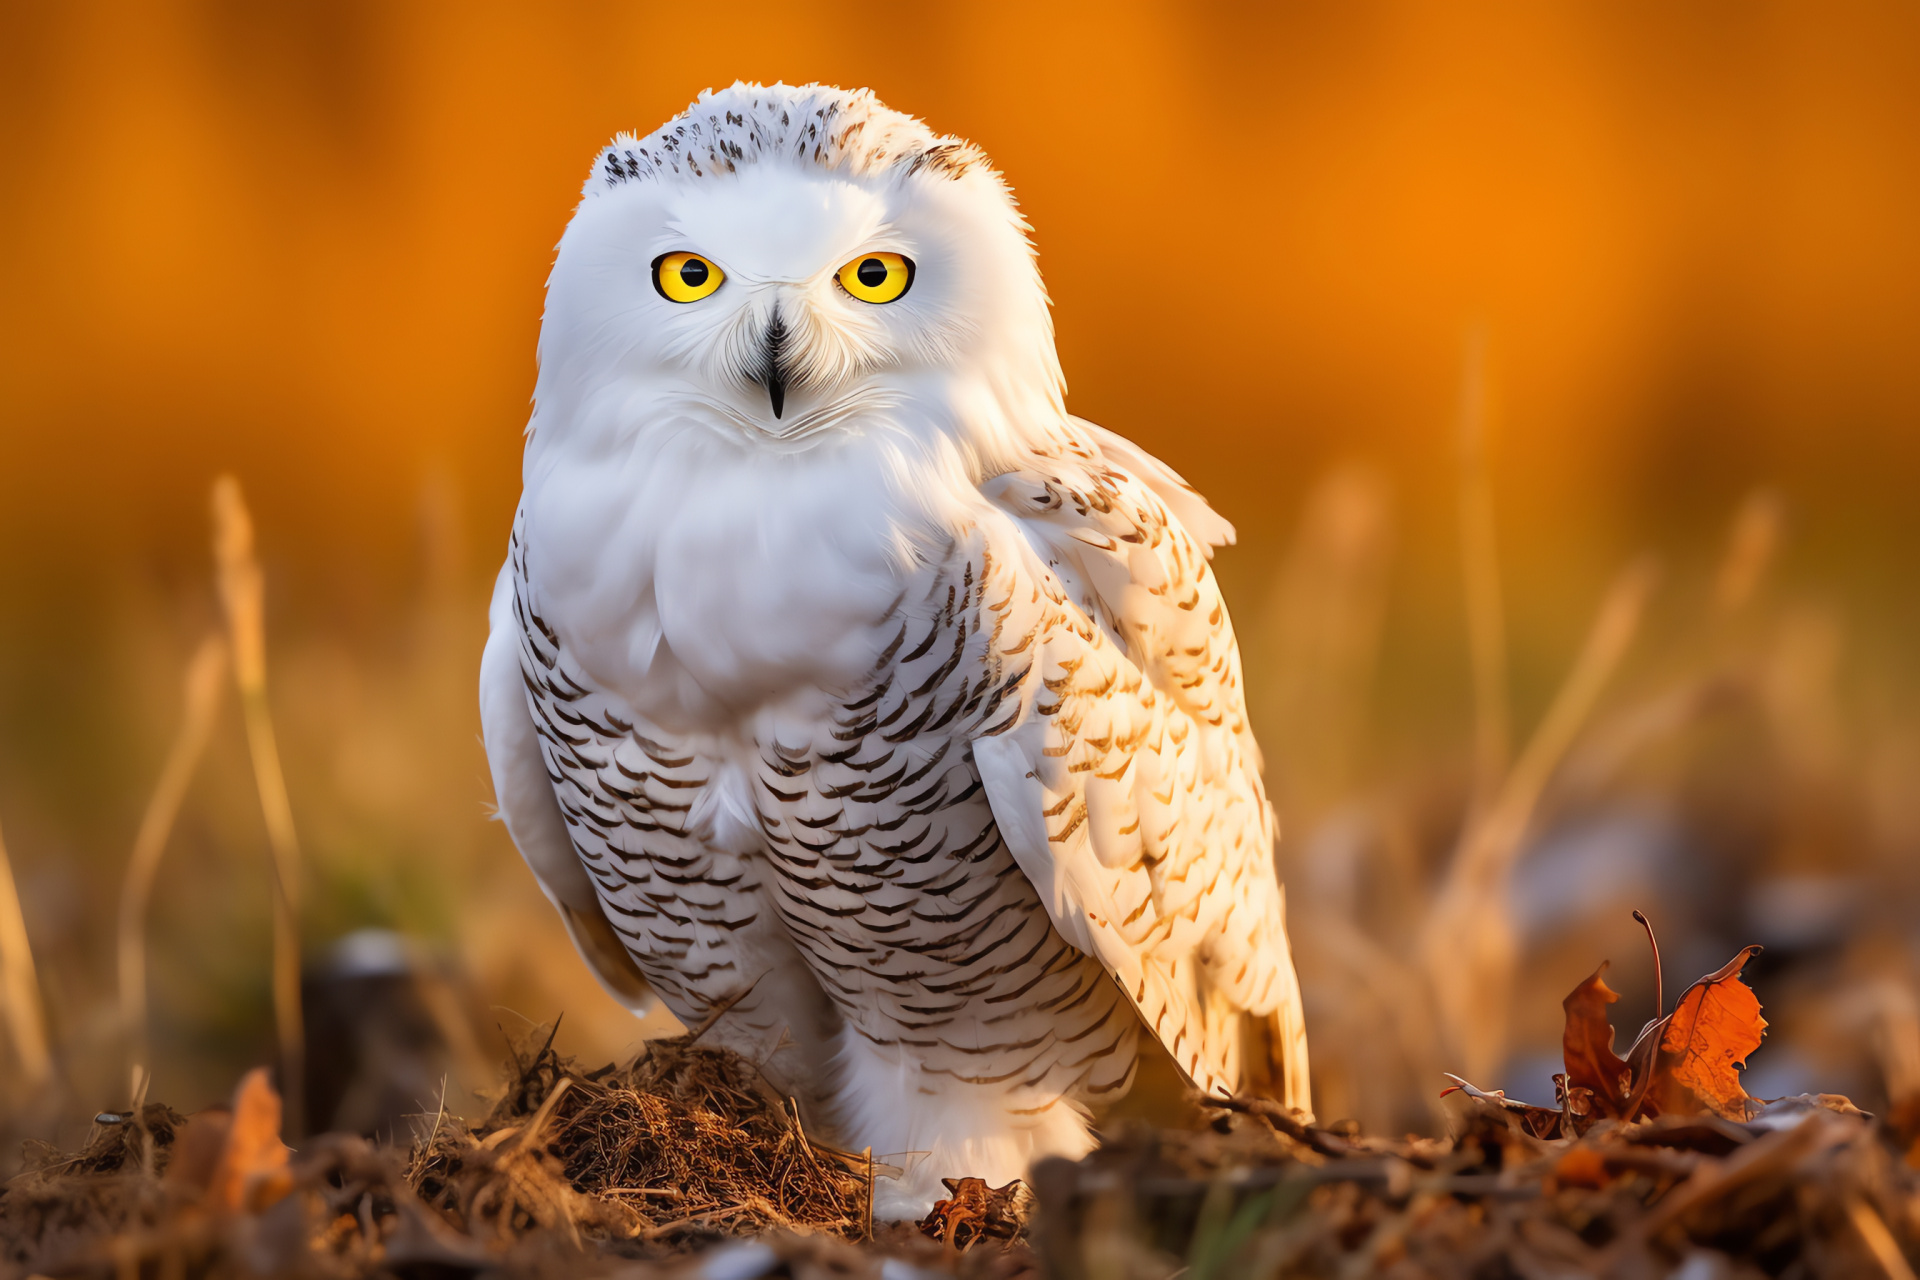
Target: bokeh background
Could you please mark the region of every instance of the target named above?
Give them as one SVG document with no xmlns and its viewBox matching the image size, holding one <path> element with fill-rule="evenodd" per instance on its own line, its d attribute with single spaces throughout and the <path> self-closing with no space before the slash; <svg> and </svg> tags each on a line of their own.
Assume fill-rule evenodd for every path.
<svg viewBox="0 0 1920 1280">
<path fill-rule="evenodd" d="M 268 577 L 269 689 L 307 863 L 303 927 L 313 999 L 356 1014 L 315 1032 L 361 1101 L 331 1119 L 366 1126 L 485 1085 L 503 1038 L 563 1014 L 561 1047 L 604 1060 L 647 1032 L 595 989 L 495 823 L 472 696 L 488 591 L 514 505 L 545 273 L 592 154 L 617 129 L 645 130 L 733 78 L 859 84 L 988 150 L 1034 223 L 1075 411 L 1137 439 L 1188 475 L 1241 531 L 1217 564 L 1236 614 L 1277 806 L 1323 1118 L 1427 1129 L 1444 1068 L 1549 1104 L 1561 995 L 1608 957 L 1625 1034 L 1653 1012 L 1652 970 L 1632 906 L 1660 925 L 1670 995 L 1750 941 L 1770 946 L 1750 973 L 1775 1026 L 1748 1079 L 1755 1094 L 1835 1089 L 1879 1107 L 1920 1090 L 1914 979 L 1920 908 L 1920 120 L 1920 10 L 1905 2 L 1475 3 L 728 5 L 73 0 L 0 4 L 0 817 L 21 892 L 59 1070 L 51 1091 L 6 1085 L 13 1128 L 45 1133 L 128 1099 L 113 977 L 114 905 L 132 836 L 178 720 L 186 659 L 218 618 L 208 546 L 209 482 L 230 470 L 246 488 Z M 169 845 L 151 912 L 155 1097 L 198 1107 L 272 1052 L 266 833 L 230 695 Z M 1623 656 L 1590 655 L 1592 707 L 1559 697 L 1602 612 Z M 1495 812 L 1520 821 L 1476 881 L 1456 858 Z"/>
</svg>

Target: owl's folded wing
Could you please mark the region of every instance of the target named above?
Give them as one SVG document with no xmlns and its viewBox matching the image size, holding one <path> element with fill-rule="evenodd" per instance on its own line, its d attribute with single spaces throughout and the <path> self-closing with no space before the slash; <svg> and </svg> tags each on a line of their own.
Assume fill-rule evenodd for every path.
<svg viewBox="0 0 1920 1280">
<path fill-rule="evenodd" d="M 1022 626 L 995 619 L 1004 650 L 1031 643 L 1032 671 L 1018 716 L 973 741 L 975 760 L 1003 837 L 1066 939 L 1103 962 L 1184 1071 L 1204 1090 L 1231 1093 L 1244 1079 L 1284 1073 L 1286 1101 L 1306 1109 L 1304 1029 L 1273 860 L 1274 829 L 1246 719 L 1235 639 L 1204 549 L 1151 484 L 1085 437 L 991 482 L 984 491 L 1009 521 L 997 559 L 1018 583 L 984 600 L 990 612 L 1002 596 Z M 1242 1057 L 1248 1017 L 1270 1027 L 1275 1070 Z M 1164 482 L 1199 500 L 1165 468 Z"/>
<path fill-rule="evenodd" d="M 490 610 L 490 631 L 481 662 L 480 697 L 483 735 L 496 795 L 498 813 L 545 895 L 556 906 L 577 949 L 608 994 L 637 1014 L 647 1013 L 658 999 L 605 916 L 590 879 L 571 842 L 538 742 L 537 732 L 527 704 L 521 664 L 521 625 L 515 614 L 511 564 L 501 570 Z"/>
</svg>

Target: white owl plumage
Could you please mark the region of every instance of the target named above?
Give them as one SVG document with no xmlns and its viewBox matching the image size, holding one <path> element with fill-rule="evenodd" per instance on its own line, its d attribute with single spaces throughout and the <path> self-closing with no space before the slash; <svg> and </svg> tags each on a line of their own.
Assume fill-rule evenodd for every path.
<svg viewBox="0 0 1920 1280">
<path fill-rule="evenodd" d="M 840 1144 L 906 1170 L 878 1192 L 883 1216 L 924 1213 L 947 1176 L 1019 1177 L 1037 1157 L 1090 1150 L 1089 1108 L 1131 1084 L 1139 1028 L 1150 1029 L 1196 1086 L 1218 1093 L 1251 1084 L 1307 1109 L 1306 1042 L 1273 861 L 1274 829 L 1244 708 L 1237 647 L 1208 557 L 1233 531 L 1173 471 L 1122 438 L 1067 414 L 1044 287 L 1012 193 L 978 150 L 854 91 L 736 83 L 644 138 L 622 135 L 598 157 L 550 277 L 520 506 L 495 594 L 480 683 L 484 731 L 501 817 L 602 985 L 638 1012 L 658 998 L 688 1024 L 733 1000 L 706 1035 L 750 1057 Z"/>
</svg>

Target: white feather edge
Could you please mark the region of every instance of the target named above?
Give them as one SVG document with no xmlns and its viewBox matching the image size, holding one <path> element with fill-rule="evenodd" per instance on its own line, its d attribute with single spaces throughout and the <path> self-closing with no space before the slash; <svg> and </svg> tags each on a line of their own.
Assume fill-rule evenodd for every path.
<svg viewBox="0 0 1920 1280">
<path fill-rule="evenodd" d="M 1084 822 L 1060 850 L 1049 841 L 1043 814 L 1045 795 L 1036 771 L 1017 736 L 1024 724 L 1002 735 L 973 740 L 974 761 L 1001 836 L 1024 875 L 1033 883 L 1056 929 L 1071 946 L 1100 961 L 1130 995 L 1141 989 L 1142 958 L 1110 925 L 1117 915 L 1107 880 L 1113 876 L 1096 861 Z"/>
<path fill-rule="evenodd" d="M 1074 424 L 1091 435 L 1105 457 L 1143 482 L 1160 498 L 1170 512 L 1202 545 L 1209 559 L 1215 547 L 1234 544 L 1237 535 L 1231 522 L 1214 510 L 1203 496 L 1172 468 L 1133 442 L 1108 429 L 1075 417 Z"/>
</svg>

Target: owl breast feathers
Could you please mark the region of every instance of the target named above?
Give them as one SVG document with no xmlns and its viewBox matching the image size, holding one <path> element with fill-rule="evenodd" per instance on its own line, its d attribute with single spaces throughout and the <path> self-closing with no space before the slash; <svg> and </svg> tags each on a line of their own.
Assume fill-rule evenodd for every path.
<svg viewBox="0 0 1920 1280">
<path fill-rule="evenodd" d="M 598 160 L 551 277 L 522 500 L 495 596 L 480 694 L 501 817 L 602 985 L 638 1012 L 660 999 L 685 1023 L 715 1017 L 707 1038 L 745 1053 L 839 1142 L 902 1170 L 879 1188 L 882 1214 L 924 1213 L 946 1176 L 1019 1177 L 1037 1156 L 1089 1150 L 1088 1108 L 1126 1091 L 1143 1027 L 1201 1090 L 1259 1089 L 1307 1109 L 1306 1042 L 1273 861 L 1274 830 L 1246 717 L 1235 637 L 1207 557 L 1232 531 L 1174 472 L 1120 437 L 1067 415 L 1044 294 L 1011 194 L 976 150 L 854 92 L 736 84 L 645 139 L 621 137 Z"/>
</svg>

